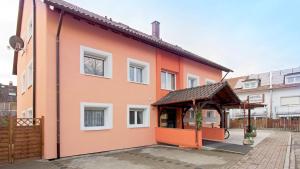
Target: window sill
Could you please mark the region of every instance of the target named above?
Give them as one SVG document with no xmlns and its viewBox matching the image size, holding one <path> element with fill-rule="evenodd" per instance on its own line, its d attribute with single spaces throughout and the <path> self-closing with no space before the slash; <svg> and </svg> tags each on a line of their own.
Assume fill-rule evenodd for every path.
<svg viewBox="0 0 300 169">
<path fill-rule="evenodd" d="M 92 131 L 105 130 L 109 130 L 113 128 L 111 127 L 82 127 L 81 130 L 84 131 Z"/>
<path fill-rule="evenodd" d="M 81 73 L 81 75 L 89 76 L 94 77 L 102 78 L 107 79 L 112 79 L 112 77 L 105 76 L 95 75 L 91 74 Z"/>
<path fill-rule="evenodd" d="M 130 125 L 126 127 L 132 129 L 139 128 L 149 128 L 149 126 L 138 126 L 134 125 Z"/>
<path fill-rule="evenodd" d="M 149 85 L 149 83 L 146 83 L 142 82 L 142 83 L 128 80 L 129 83 L 137 84 L 142 85 Z"/>
</svg>

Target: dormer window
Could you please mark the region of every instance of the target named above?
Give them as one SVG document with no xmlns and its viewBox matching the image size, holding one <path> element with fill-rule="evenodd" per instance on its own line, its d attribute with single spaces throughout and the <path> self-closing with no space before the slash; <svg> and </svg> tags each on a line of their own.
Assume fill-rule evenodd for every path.
<svg viewBox="0 0 300 169">
<path fill-rule="evenodd" d="M 251 89 L 259 87 L 258 86 L 258 80 L 253 80 L 249 81 L 244 81 L 243 84 L 243 89 Z"/>
<path fill-rule="evenodd" d="M 294 75 L 289 75 L 285 77 L 285 84 L 291 84 L 300 83 L 300 74 L 292 74 Z"/>
</svg>

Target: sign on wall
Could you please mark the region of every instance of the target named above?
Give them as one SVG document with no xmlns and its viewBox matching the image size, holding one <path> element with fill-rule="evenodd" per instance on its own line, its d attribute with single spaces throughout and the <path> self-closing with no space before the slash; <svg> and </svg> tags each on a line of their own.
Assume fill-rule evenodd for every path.
<svg viewBox="0 0 300 169">
<path fill-rule="evenodd" d="M 258 94 L 254 95 L 249 95 L 248 98 L 249 102 L 252 103 L 263 103 L 264 101 L 264 94 Z"/>
</svg>

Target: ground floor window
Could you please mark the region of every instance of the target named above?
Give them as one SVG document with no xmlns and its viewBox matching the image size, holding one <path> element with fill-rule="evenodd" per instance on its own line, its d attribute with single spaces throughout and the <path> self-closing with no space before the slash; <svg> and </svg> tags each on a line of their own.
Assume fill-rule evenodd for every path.
<svg viewBox="0 0 300 169">
<path fill-rule="evenodd" d="M 128 105 L 128 109 L 127 113 L 128 119 L 128 128 L 134 128 L 145 127 L 149 127 L 149 119 L 150 121 L 149 114 L 149 106 L 139 105 Z"/>
<path fill-rule="evenodd" d="M 111 129 L 112 127 L 112 104 L 100 103 L 81 103 L 81 130 L 94 130 Z"/>
</svg>

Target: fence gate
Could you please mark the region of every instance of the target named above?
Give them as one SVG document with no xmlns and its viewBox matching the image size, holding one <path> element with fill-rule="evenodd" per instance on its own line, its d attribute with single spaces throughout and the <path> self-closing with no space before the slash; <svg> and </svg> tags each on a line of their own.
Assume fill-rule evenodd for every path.
<svg viewBox="0 0 300 169">
<path fill-rule="evenodd" d="M 22 159 L 33 158 L 41 158 L 43 153 L 43 130 L 44 118 L 26 118 L 4 117 L 0 117 L 0 163 L 8 163 L 6 162 L 12 163 L 16 160 Z"/>
</svg>

